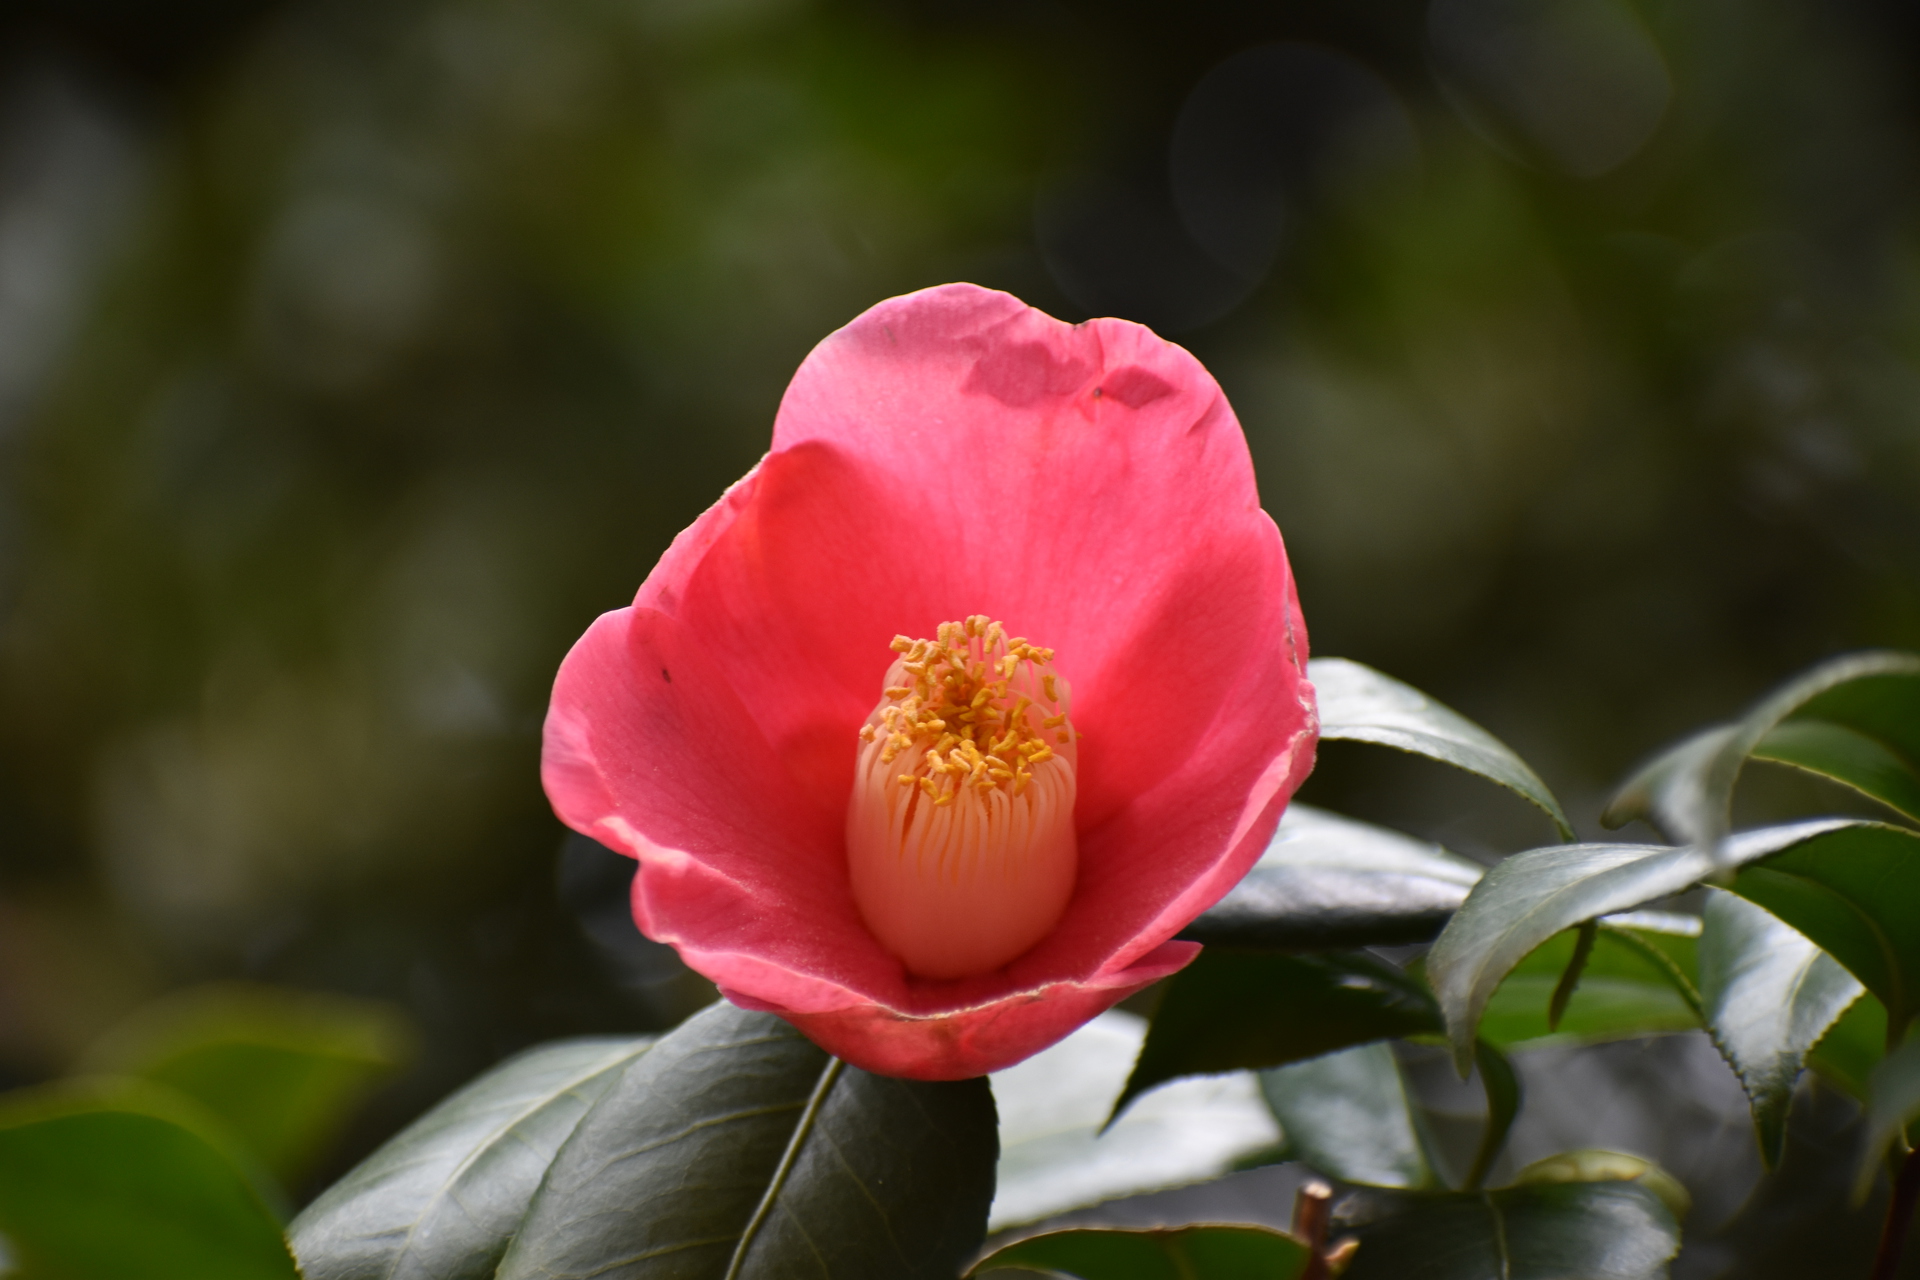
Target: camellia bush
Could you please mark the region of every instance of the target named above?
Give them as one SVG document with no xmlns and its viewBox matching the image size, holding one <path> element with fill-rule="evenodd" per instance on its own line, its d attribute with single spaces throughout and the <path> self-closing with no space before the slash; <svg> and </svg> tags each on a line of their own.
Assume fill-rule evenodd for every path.
<svg viewBox="0 0 1920 1280">
<path fill-rule="evenodd" d="M 1518 755 L 1474 723 L 1371 667 L 1308 654 L 1307 632 L 1278 530 L 1259 506 L 1246 444 L 1219 387 L 1189 354 L 1129 322 L 1058 323 L 1003 294 L 954 285 L 882 303 L 819 345 L 793 379 L 764 460 L 676 540 L 629 607 L 601 616 L 561 665 L 547 722 L 543 781 L 563 822 L 634 860 L 633 917 L 725 997 L 662 1037 L 568 1040 L 524 1051 L 443 1100 L 283 1225 L 284 1186 L 404 1038 L 367 1009 L 325 1000 L 239 1018 L 255 992 L 206 993 L 118 1037 L 77 1079 L 0 1100 L 0 1224 L 8 1265 L 25 1277 L 896 1279 L 1034 1273 L 1102 1280 L 1583 1280 L 1665 1277 L 1690 1213 L 1686 1187 L 1642 1153 L 1576 1148 L 1518 1165 L 1506 1145 L 1527 1101 L 1515 1050 L 1706 1030 L 1751 1103 L 1753 1142 L 1768 1168 L 1782 1163 L 1807 1073 L 1857 1102 L 1856 1121 L 1820 1155 L 1856 1195 L 1885 1199 L 1871 1275 L 1894 1276 L 1920 1181 L 1907 1127 L 1920 1113 L 1920 800 L 1920 655 L 1848 654 L 1792 680 L 1745 714 L 1667 748 L 1621 787 L 1602 822 L 1643 820 L 1671 843 L 1577 843 L 1562 804 Z M 1479 775 L 1535 805 L 1562 840 L 1485 866 L 1401 833 L 1288 802 L 1329 739 L 1376 744 Z M 1071 1213 L 1121 1193 L 1285 1161 L 1310 1171 L 1269 1221 L 1118 1225 Z M 1734 829 L 1734 790 L 1751 759 L 1821 777 L 1886 812 Z M 1436 1115 L 1412 1076 L 1440 1055 L 1484 1097 L 1470 1126 Z"/>
</svg>

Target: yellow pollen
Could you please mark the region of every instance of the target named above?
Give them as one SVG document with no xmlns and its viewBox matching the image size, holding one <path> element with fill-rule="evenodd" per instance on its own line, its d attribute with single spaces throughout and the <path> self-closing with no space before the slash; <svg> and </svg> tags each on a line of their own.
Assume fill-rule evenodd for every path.
<svg viewBox="0 0 1920 1280">
<path fill-rule="evenodd" d="M 888 731 L 879 763 L 890 764 L 917 748 L 925 749 L 912 774 L 901 774 L 901 781 L 947 776 L 957 780 L 952 788 L 941 790 L 936 803 L 950 803 L 964 774 L 974 787 L 1020 792 L 1030 777 L 1032 766 L 1056 757 L 1048 736 L 1061 746 L 1071 742 L 1068 734 L 1046 733 L 1069 724 L 1057 675 L 1040 669 L 1053 658 L 1052 651 L 1030 645 L 1023 639 L 1007 640 L 1002 625 L 979 614 L 940 625 L 936 642 L 896 636 L 890 648 L 904 658 L 894 664 L 906 681 L 885 686 L 878 721 L 862 728 L 860 738 L 870 744 L 881 727 Z"/>
</svg>

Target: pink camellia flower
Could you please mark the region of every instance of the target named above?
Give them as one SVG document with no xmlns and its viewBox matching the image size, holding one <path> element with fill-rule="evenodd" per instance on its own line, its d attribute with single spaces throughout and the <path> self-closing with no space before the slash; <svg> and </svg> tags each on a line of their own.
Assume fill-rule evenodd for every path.
<svg viewBox="0 0 1920 1280">
<path fill-rule="evenodd" d="M 1259 507 L 1246 441 L 1218 386 L 1191 355 L 1137 325 L 1107 318 L 1069 327 L 1001 293 L 954 284 L 883 302 L 822 342 L 802 364 L 781 404 L 768 456 L 672 544 L 628 608 L 600 616 L 561 664 L 545 729 L 543 783 L 566 824 L 640 860 L 632 894 L 636 921 L 740 1005 L 781 1014 L 825 1049 L 866 1070 L 925 1079 L 968 1078 L 1020 1061 L 1198 953 L 1172 936 L 1237 882 L 1263 849 L 1312 759 L 1318 726 L 1297 599 L 1278 529 Z"/>
</svg>

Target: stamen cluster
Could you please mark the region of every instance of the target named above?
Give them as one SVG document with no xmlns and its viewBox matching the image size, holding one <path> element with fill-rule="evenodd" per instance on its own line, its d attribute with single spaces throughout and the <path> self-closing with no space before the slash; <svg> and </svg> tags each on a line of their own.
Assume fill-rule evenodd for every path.
<svg viewBox="0 0 1920 1280">
<path fill-rule="evenodd" d="M 885 687 L 877 722 L 864 726 L 859 736 L 868 744 L 885 737 L 878 760 L 887 766 L 917 745 L 926 748 L 910 771 L 897 774 L 898 785 L 919 788 L 937 806 L 951 805 L 965 787 L 982 793 L 1001 790 L 1020 797 L 1032 780 L 1034 767 L 1056 757 L 1054 748 L 1074 742 L 1057 677 L 1048 669 L 1054 651 L 1008 635 L 1002 624 L 977 614 L 962 622 L 941 623 L 935 641 L 897 636 L 890 647 L 901 656 L 893 670 L 905 683 Z"/>
<path fill-rule="evenodd" d="M 936 640 L 897 638 L 880 700 L 863 727 L 848 811 L 847 843 L 850 884 L 860 913 L 878 940 L 916 976 L 939 980 L 984 973 L 1026 952 L 1057 923 L 1072 893 L 1077 873 L 1076 793 L 1077 735 L 1068 720 L 1069 688 L 1051 669 L 1054 651 L 1008 635 L 1003 625 L 982 615 L 939 625 Z"/>
</svg>

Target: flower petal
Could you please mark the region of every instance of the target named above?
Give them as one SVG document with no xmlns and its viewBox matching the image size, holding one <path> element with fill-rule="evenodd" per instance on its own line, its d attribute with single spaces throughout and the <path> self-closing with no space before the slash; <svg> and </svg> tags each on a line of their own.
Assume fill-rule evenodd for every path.
<svg viewBox="0 0 1920 1280">
<path fill-rule="evenodd" d="M 797 975 L 824 971 L 878 993 L 901 988 L 900 965 L 871 938 L 852 907 L 838 815 L 808 802 L 700 640 L 667 613 L 635 607 L 601 616 L 562 663 L 545 729 L 542 779 L 558 813 L 569 825 L 642 861 L 634 892 L 638 922 L 651 937 L 720 958 L 737 953 Z M 725 963 L 694 966 L 724 981 Z M 838 1000 L 852 999 L 833 983 Z"/>
<path fill-rule="evenodd" d="M 987 1003 L 931 1016 L 907 1016 L 873 1003 L 822 1013 L 800 1013 L 727 990 L 735 1003 L 784 1015 L 825 1050 L 871 1072 L 927 1080 L 963 1079 L 1003 1069 L 1056 1042 L 1129 995 L 1182 968 L 1199 953 L 1198 944 L 1169 941 L 1129 966 L 1085 983 L 1059 983 L 1004 995 Z"/>
</svg>

